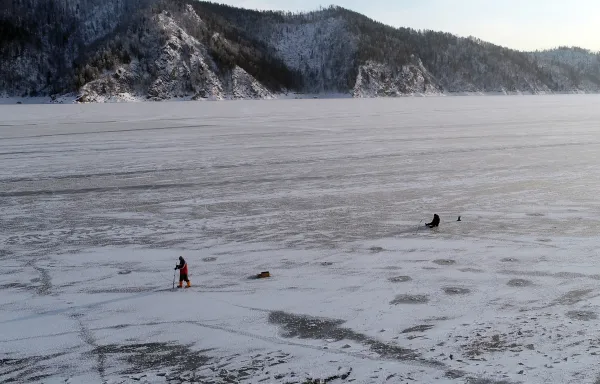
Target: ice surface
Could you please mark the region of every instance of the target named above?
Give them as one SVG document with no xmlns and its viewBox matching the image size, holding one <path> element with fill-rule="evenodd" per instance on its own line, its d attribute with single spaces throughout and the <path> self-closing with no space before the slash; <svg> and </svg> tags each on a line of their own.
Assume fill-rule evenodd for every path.
<svg viewBox="0 0 600 384">
<path fill-rule="evenodd" d="M 73 383 L 128 382 L 304 382 L 307 378 L 359 383 L 406 382 L 461 382 L 594 383 L 599 372 L 600 336 L 597 325 L 600 308 L 598 249 L 600 119 L 599 96 L 547 96 L 352 100 L 280 100 L 255 102 L 0 106 L 0 381 Z M 189 262 L 193 289 L 172 292 L 173 268 L 179 254 Z M 442 217 L 442 225 L 433 231 L 422 227 L 436 213 Z M 249 278 L 268 269 L 273 277 L 259 280 Z"/>
</svg>

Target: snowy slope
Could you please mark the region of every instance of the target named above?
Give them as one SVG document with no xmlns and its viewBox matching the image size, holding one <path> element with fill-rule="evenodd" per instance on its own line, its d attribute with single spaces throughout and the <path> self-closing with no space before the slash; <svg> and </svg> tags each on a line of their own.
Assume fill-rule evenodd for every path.
<svg viewBox="0 0 600 384">
<path fill-rule="evenodd" d="M 1 38 L 0 51 L 0 94 L 17 96 L 58 93 L 66 86 L 64 77 L 73 67 L 73 63 L 86 47 L 114 32 L 117 27 L 127 22 L 131 14 L 144 7 L 150 0 L 21 0 L 4 2 L 0 7 L 0 26 L 12 31 Z"/>
<path fill-rule="evenodd" d="M 532 94 L 544 94 L 553 92 L 553 86 L 540 67 L 525 54 L 499 47 L 473 39 L 456 39 L 455 41 L 447 45 L 445 50 L 433 60 L 427 62 L 428 68 L 435 77 L 441 87 L 448 92 L 460 92 L 503 93 L 516 92 Z"/>
<path fill-rule="evenodd" d="M 443 91 L 441 87 L 436 86 L 434 77 L 429 73 L 420 60 L 415 59 L 415 63 L 406 65 L 399 70 L 393 70 L 384 64 L 369 62 L 359 67 L 359 72 L 353 92 L 353 97 L 385 97 L 409 95 L 441 95 Z"/>
<path fill-rule="evenodd" d="M 347 91 L 347 85 L 346 80 L 350 71 L 355 67 L 355 57 L 358 49 L 357 42 L 358 38 L 350 33 L 346 27 L 346 21 L 340 17 L 329 17 L 312 21 L 277 24 L 273 27 L 271 35 L 266 37 L 266 41 L 270 42 L 276 50 L 276 54 L 291 68 L 301 71 L 304 75 L 305 91 L 310 92 L 320 92 Z"/>
<path fill-rule="evenodd" d="M 559 88 L 566 91 L 592 91 L 596 91 L 600 86 L 600 54 L 577 48 L 566 48 L 564 47 L 553 50 L 537 52 L 531 54 L 537 60 L 539 65 L 551 73 Z"/>
<path fill-rule="evenodd" d="M 96 0 L 56 1 L 24 0 L 10 6 L 0 6 L 0 58 L 0 95 L 6 97 L 78 94 L 81 101 L 136 100 L 270 98 L 292 92 L 323 94 L 352 94 L 358 97 L 395 96 L 422 94 L 484 93 L 507 94 L 587 93 L 600 91 L 600 62 L 598 54 L 575 48 L 562 48 L 550 51 L 530 53 L 512 50 L 472 38 L 462 38 L 446 33 L 389 27 L 354 12 L 334 6 L 303 14 L 252 11 L 211 3 L 188 0 Z"/>
<path fill-rule="evenodd" d="M 144 37 L 149 52 L 156 52 L 152 60 L 142 65 L 138 60 L 126 65 L 122 65 L 114 72 L 108 72 L 99 78 L 83 86 L 79 102 L 95 102 L 115 98 L 122 99 L 122 95 L 137 95 L 142 98 L 158 101 L 176 98 L 186 98 L 220 100 L 229 98 L 240 99 L 257 98 L 264 99 L 273 97 L 272 93 L 244 70 L 238 66 L 226 70 L 218 67 L 206 46 L 180 26 L 194 23 L 201 28 L 207 28 L 192 7 L 188 6 L 178 17 L 177 22 L 167 10 L 154 16 L 152 20 L 157 29 Z M 216 33 L 211 39 L 226 44 L 228 43 Z"/>
</svg>

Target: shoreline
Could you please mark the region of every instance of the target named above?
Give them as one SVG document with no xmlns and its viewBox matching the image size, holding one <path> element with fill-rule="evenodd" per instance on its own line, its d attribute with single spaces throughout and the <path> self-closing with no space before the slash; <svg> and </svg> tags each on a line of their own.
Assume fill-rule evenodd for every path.
<svg viewBox="0 0 600 384">
<path fill-rule="evenodd" d="M 574 95 L 600 95 L 600 90 L 596 92 L 581 91 L 563 92 L 541 92 L 537 93 L 527 92 L 453 92 L 431 93 L 416 93 L 391 96 L 364 96 L 356 97 L 351 94 L 341 93 L 322 93 L 318 94 L 308 93 L 284 93 L 278 94 L 273 98 L 245 98 L 237 99 L 233 98 L 215 99 L 195 99 L 191 96 L 170 98 L 161 100 L 153 100 L 147 99 L 143 96 L 137 96 L 129 94 L 123 94 L 108 97 L 102 96 L 101 101 L 81 102 L 76 101 L 80 97 L 73 95 L 30 97 L 14 97 L 8 96 L 0 97 L 0 105 L 14 105 L 71 104 L 102 104 L 125 103 L 151 103 L 196 101 L 200 102 L 215 101 L 219 102 L 230 101 L 262 101 L 285 100 L 313 100 L 342 99 L 382 99 L 415 98 L 460 97 L 479 97 L 502 96 L 551 96 Z"/>
</svg>

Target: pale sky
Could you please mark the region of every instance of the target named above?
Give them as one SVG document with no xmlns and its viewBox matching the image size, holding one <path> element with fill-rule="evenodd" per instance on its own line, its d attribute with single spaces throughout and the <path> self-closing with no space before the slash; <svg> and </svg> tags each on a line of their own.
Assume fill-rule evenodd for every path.
<svg viewBox="0 0 600 384">
<path fill-rule="evenodd" d="M 287 11 L 314 10 L 321 6 L 338 5 L 358 12 L 389 25 L 449 32 L 462 36 L 474 36 L 486 41 L 516 49 L 525 50 L 546 49 L 564 45 L 571 46 L 578 46 L 600 52 L 600 0 L 215 0 L 218 2 L 245 8 L 282 10 Z"/>
</svg>

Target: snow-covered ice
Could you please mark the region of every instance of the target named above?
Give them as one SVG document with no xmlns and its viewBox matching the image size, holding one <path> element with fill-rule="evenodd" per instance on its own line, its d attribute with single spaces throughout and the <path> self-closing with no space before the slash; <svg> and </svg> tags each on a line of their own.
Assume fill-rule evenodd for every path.
<svg viewBox="0 0 600 384">
<path fill-rule="evenodd" d="M 553 96 L 308 100 L 0 106 L 0 382 L 88 383 L 187 382 L 216 383 L 304 383 L 308 379 L 342 383 L 594 383 L 598 377 L 600 290 L 599 246 L 600 112 L 598 96 Z M 173 267 L 181 254 L 189 263 L 193 288 L 172 292 Z M 428 230 L 421 225 L 437 212 L 443 220 L 438 230 Z M 249 277 L 267 269 L 273 277 L 259 280 Z"/>
</svg>

